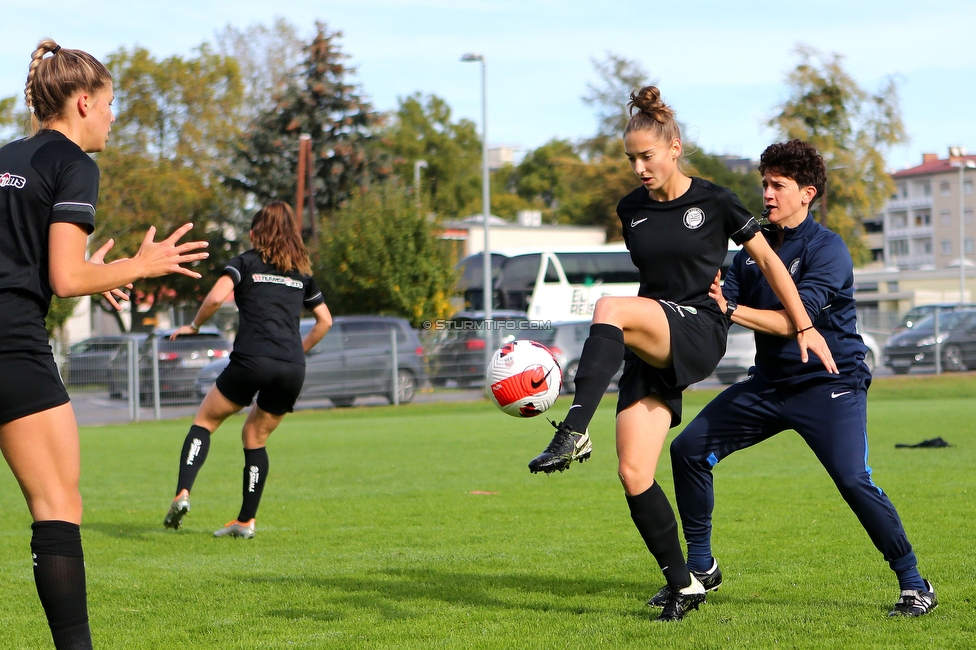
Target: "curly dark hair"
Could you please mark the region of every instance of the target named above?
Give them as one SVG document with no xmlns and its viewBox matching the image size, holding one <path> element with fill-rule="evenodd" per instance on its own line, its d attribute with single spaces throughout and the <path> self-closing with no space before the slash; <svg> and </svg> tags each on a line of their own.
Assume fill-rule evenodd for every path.
<svg viewBox="0 0 976 650">
<path fill-rule="evenodd" d="M 767 171 L 779 175 L 792 179 L 801 187 L 813 186 L 816 190 L 818 198 L 823 195 L 826 182 L 826 171 L 824 162 L 822 157 L 812 145 L 799 139 L 795 139 L 788 142 L 772 144 L 764 150 L 760 157 L 759 172 L 763 176 Z"/>
</svg>

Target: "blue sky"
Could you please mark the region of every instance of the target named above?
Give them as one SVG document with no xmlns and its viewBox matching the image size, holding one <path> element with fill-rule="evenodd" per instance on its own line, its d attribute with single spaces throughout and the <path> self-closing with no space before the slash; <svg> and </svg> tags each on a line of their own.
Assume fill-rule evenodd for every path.
<svg viewBox="0 0 976 650">
<path fill-rule="evenodd" d="M 793 48 L 799 43 L 844 56 L 845 69 L 867 90 L 876 90 L 889 75 L 898 79 L 903 117 L 911 141 L 889 153 L 889 166 L 893 171 L 920 163 L 923 151 L 945 155 L 949 145 L 961 145 L 976 153 L 976 49 L 972 43 L 976 2 L 964 0 L 861 2 L 822 0 L 818 3 L 698 0 L 669 3 L 577 0 L 327 0 L 281 3 L 229 0 L 111 2 L 106 0 L 84 2 L 7 3 L 0 31 L 0 97 L 21 94 L 31 51 L 41 37 L 51 36 L 66 47 L 82 48 L 101 58 L 121 47 L 144 46 L 158 57 L 187 53 L 228 24 L 241 28 L 282 16 L 308 35 L 315 19 L 344 34 L 340 44 L 358 70 L 355 79 L 378 110 L 394 109 L 398 99 L 417 91 L 444 97 L 457 115 L 480 121 L 481 99 L 479 66 L 458 62 L 463 52 L 482 52 L 488 61 L 488 142 L 532 149 L 553 138 L 580 139 L 595 132 L 596 116 L 581 98 L 595 78 L 591 61 L 610 52 L 641 62 L 689 130 L 684 136 L 697 141 L 706 151 L 756 157 L 777 135 L 764 125 L 786 95 L 785 75 L 798 62 Z"/>
</svg>

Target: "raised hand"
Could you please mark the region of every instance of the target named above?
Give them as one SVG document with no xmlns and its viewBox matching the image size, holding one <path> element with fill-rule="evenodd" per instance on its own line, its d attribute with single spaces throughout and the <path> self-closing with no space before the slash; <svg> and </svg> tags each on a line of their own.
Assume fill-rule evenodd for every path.
<svg viewBox="0 0 976 650">
<path fill-rule="evenodd" d="M 192 229 L 193 223 L 187 223 L 176 230 L 167 238 L 159 242 L 153 241 L 157 230 L 153 225 L 149 228 L 139 250 L 133 259 L 140 262 L 143 267 L 143 277 L 156 277 L 172 273 L 179 273 L 197 279 L 203 276 L 199 273 L 180 265 L 207 259 L 209 254 L 205 252 L 196 252 L 210 245 L 205 241 L 197 241 L 178 244 L 179 239 Z"/>
</svg>

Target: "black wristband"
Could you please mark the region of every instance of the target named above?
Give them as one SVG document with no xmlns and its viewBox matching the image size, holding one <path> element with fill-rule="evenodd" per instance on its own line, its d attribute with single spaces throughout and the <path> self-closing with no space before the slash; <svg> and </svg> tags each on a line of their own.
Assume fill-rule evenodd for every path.
<svg viewBox="0 0 976 650">
<path fill-rule="evenodd" d="M 797 334 L 813 329 L 814 329 L 815 325 L 811 325 L 807 327 L 802 329 L 797 330 Z"/>
</svg>

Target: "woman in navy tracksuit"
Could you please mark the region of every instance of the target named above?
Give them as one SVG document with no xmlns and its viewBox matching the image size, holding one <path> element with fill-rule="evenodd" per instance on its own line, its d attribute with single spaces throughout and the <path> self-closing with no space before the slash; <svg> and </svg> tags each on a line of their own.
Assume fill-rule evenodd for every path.
<svg viewBox="0 0 976 650">
<path fill-rule="evenodd" d="M 793 277 L 807 312 L 828 343 L 840 375 L 829 374 L 817 359 L 802 364 L 791 320 L 746 251 L 737 255 L 722 287 L 713 283 L 712 294 L 731 321 L 756 330 L 756 363 L 748 377 L 725 390 L 698 415 L 672 443 L 671 452 L 677 504 L 688 548 L 688 566 L 709 589 L 716 589 L 722 580 L 710 546 L 711 516 L 714 505 L 712 472 L 715 465 L 735 451 L 749 447 L 787 429 L 795 429 L 810 446 L 873 541 L 897 576 L 902 593 L 889 615 L 920 616 L 937 605 L 933 586 L 919 575 L 914 554 L 896 510 L 882 490 L 874 484 L 867 461 L 866 399 L 872 376 L 863 361 L 867 349 L 856 330 L 852 259 L 842 239 L 808 215 L 810 203 L 822 193 L 827 178 L 822 159 L 813 146 L 797 140 L 768 146 L 759 162 L 770 225 L 763 227 L 767 238 Z"/>
</svg>

